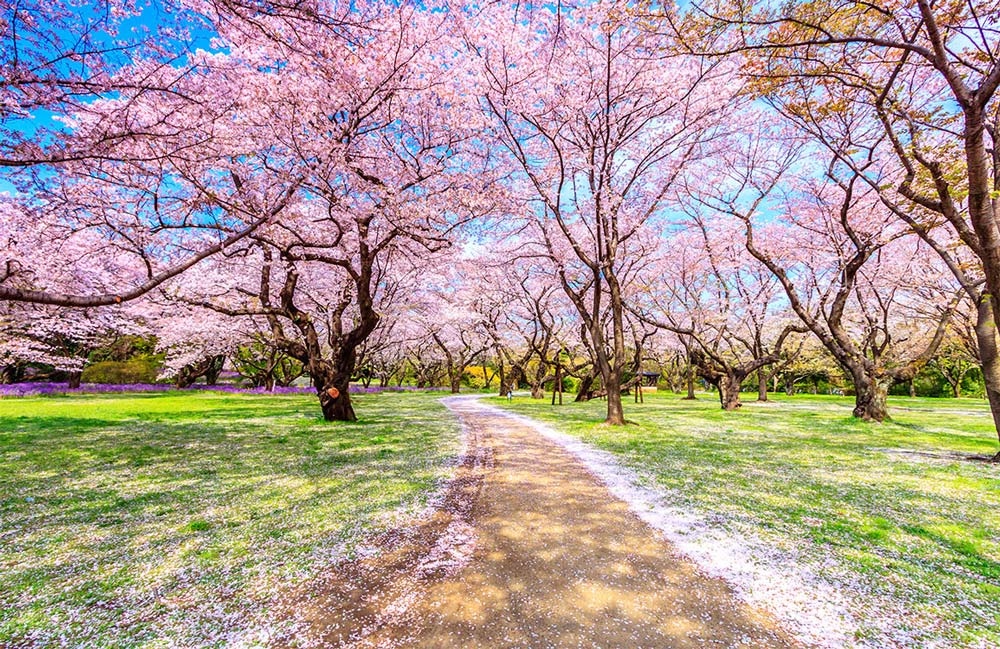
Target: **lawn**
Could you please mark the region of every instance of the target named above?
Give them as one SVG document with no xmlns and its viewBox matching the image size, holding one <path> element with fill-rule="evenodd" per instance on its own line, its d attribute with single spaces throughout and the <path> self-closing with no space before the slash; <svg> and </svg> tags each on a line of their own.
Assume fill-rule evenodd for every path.
<svg viewBox="0 0 1000 649">
<path fill-rule="evenodd" d="M 131 647 L 253 645 L 265 634 L 288 587 L 363 546 L 364 538 L 420 511 L 448 473 L 460 445 L 458 423 L 433 395 L 366 395 L 358 398 L 359 424 L 323 423 L 314 396 L 234 395 L 207 392 L 0 399 L 0 646 Z"/>
<path fill-rule="evenodd" d="M 495 404 L 543 421 L 611 454 L 663 494 L 665 502 L 691 512 L 736 539 L 752 539 L 778 551 L 778 570 L 809 574 L 845 596 L 856 627 L 850 630 L 850 643 L 862 646 L 1000 647 L 1000 466 L 959 459 L 951 454 L 994 454 L 998 442 L 984 401 L 891 398 L 892 423 L 863 423 L 850 418 L 851 399 L 834 397 L 782 396 L 772 404 L 747 403 L 739 412 L 724 413 L 710 394 L 693 403 L 662 392 L 640 404 L 626 403 L 626 416 L 634 424 L 618 429 L 594 423 L 603 420 L 605 402 L 552 406 L 546 401 L 492 399 Z"/>
</svg>

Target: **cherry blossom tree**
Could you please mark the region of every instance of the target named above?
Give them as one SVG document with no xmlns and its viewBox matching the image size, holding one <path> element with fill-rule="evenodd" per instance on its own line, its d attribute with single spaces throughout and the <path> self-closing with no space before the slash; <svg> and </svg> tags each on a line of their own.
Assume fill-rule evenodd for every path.
<svg viewBox="0 0 1000 649">
<path fill-rule="evenodd" d="M 58 372 L 65 373 L 70 387 L 75 388 L 80 386 L 81 375 L 91 353 L 123 336 L 146 336 L 150 332 L 141 314 L 136 311 L 119 308 L 87 309 L 69 311 L 44 305 L 7 304 L 0 309 L 0 322 L 3 332 L 0 336 L 0 365 L 15 367 L 31 363 L 50 366 Z"/>
<path fill-rule="evenodd" d="M 854 171 L 878 194 L 881 201 L 940 257 L 977 309 L 976 342 L 994 422 L 1000 435 L 1000 346 L 994 315 L 1000 302 L 1000 233 L 997 196 L 1000 185 L 1000 165 L 997 158 L 998 112 L 997 87 L 1000 82 L 996 7 L 973 3 L 935 3 L 926 1 L 817 3 L 751 3 L 710 0 L 691 4 L 685 12 L 661 16 L 664 25 L 686 36 L 687 50 L 725 57 L 740 54 L 747 90 L 764 99 Z"/>
<path fill-rule="evenodd" d="M 441 267 L 434 273 L 424 272 L 409 312 L 404 316 L 416 326 L 425 343 L 423 348 L 432 350 L 447 376 L 448 385 L 452 393 L 459 394 L 462 380 L 468 368 L 479 361 L 490 345 L 491 341 L 480 313 L 475 307 L 477 285 L 464 279 L 465 274 L 474 272 L 473 264 L 466 260 L 457 260 Z"/>
<path fill-rule="evenodd" d="M 699 375 L 718 389 L 722 409 L 729 410 L 739 409 L 741 385 L 752 374 L 783 362 L 784 346 L 790 335 L 807 331 L 793 315 L 782 313 L 782 292 L 777 280 L 745 250 L 740 232 L 733 230 L 738 223 L 716 220 L 712 225 L 695 211 L 692 215 L 693 224 L 685 231 L 678 232 L 660 248 L 660 258 L 648 264 L 649 273 L 634 301 L 641 309 L 633 309 L 640 319 L 684 338 L 691 363 Z"/>
<path fill-rule="evenodd" d="M 448 16 L 405 6 L 373 17 L 357 45 L 330 38 L 324 25 L 313 25 L 315 32 L 296 32 L 296 44 L 310 39 L 316 48 L 302 51 L 285 43 L 237 34 L 228 54 L 214 56 L 215 68 L 223 71 L 223 81 L 254 89 L 257 100 L 238 104 L 232 121 L 261 140 L 256 146 L 267 152 L 268 168 L 240 182 L 248 203 L 253 200 L 258 213 L 272 213 L 283 201 L 288 204 L 280 219 L 257 228 L 245 245 L 220 258 L 231 280 L 212 290 L 185 293 L 186 301 L 227 315 L 264 318 L 276 348 L 305 365 L 327 420 L 355 420 L 348 388 L 363 344 L 376 329 L 399 276 L 419 271 L 419 264 L 449 246 L 455 232 L 467 221 L 489 210 L 494 202 L 489 161 L 475 145 L 477 114 L 459 84 L 466 78 L 456 66 Z M 292 201 L 267 190 L 289 180 L 301 189 Z"/>
<path fill-rule="evenodd" d="M 822 177 L 793 178 L 790 171 L 797 166 L 796 148 L 785 141 L 778 152 L 756 141 L 727 162 L 727 172 L 720 172 L 720 184 L 708 191 L 700 192 L 702 204 L 743 223 L 746 250 L 778 279 L 792 310 L 819 340 L 853 382 L 856 398 L 854 416 L 879 422 L 887 417 L 886 394 L 892 383 L 909 381 L 934 356 L 946 333 L 958 301 L 957 289 L 918 236 L 911 235 L 852 171 L 840 176 L 832 165 Z M 780 182 L 786 183 L 779 197 L 776 189 Z"/>
<path fill-rule="evenodd" d="M 235 99 L 232 85 L 216 84 L 209 59 L 188 48 L 187 26 L 202 26 L 197 15 L 170 1 L 152 6 L 108 0 L 74 3 L 53 1 L 8 4 L 3 15 L 5 46 L 0 63 L 5 75 L 0 106 L 0 167 L 5 185 L 14 187 L 0 214 L 0 299 L 74 307 L 111 305 L 139 298 L 209 257 L 238 242 L 274 215 L 230 209 L 243 190 L 238 179 L 252 177 L 260 159 L 249 155 L 236 163 L 233 145 L 244 134 L 228 118 L 227 108 Z M 98 234 L 102 244 L 83 255 L 64 250 L 66 240 L 85 230 Z M 92 286 L 83 277 L 109 265 L 102 252 L 114 247 L 117 266 L 104 285 Z M 233 177 L 214 175 L 223 160 L 229 167 Z M 180 16 L 191 16 L 191 24 L 180 24 Z M 151 27 L 138 27 L 144 18 Z"/>
<path fill-rule="evenodd" d="M 727 109 L 726 67 L 687 57 L 667 58 L 654 55 L 668 46 L 667 40 L 638 27 L 612 4 L 600 2 L 568 10 L 561 7 L 538 9 L 527 19 L 513 7 L 497 6 L 479 16 L 480 29 L 471 37 L 473 52 L 483 62 L 483 106 L 493 122 L 492 134 L 515 165 L 538 255 L 545 255 L 582 321 L 608 403 L 607 423 L 624 424 L 621 396 L 622 375 L 627 363 L 624 307 L 623 266 L 630 263 L 631 241 L 663 211 L 674 182 L 689 160 L 698 156 Z"/>
</svg>

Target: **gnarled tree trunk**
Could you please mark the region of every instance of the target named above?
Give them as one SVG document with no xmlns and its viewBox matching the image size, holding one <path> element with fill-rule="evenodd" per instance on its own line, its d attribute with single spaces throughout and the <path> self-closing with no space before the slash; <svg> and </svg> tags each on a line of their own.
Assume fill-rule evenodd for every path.
<svg viewBox="0 0 1000 649">
<path fill-rule="evenodd" d="M 312 377 L 313 384 L 317 391 L 323 416 L 326 421 L 342 421 L 353 422 L 357 420 L 350 397 L 349 386 L 349 376 L 334 371 L 321 373 Z"/>
<path fill-rule="evenodd" d="M 719 374 L 716 378 L 709 380 L 716 386 L 719 391 L 720 403 L 723 410 L 730 411 L 734 411 L 742 406 L 740 398 L 740 390 L 743 377 L 736 373 Z"/>
<path fill-rule="evenodd" d="M 870 376 L 861 371 L 855 371 L 852 375 L 856 395 L 853 416 L 866 421 L 881 422 L 889 418 L 887 407 L 887 399 L 889 383 L 884 379 Z"/>
</svg>

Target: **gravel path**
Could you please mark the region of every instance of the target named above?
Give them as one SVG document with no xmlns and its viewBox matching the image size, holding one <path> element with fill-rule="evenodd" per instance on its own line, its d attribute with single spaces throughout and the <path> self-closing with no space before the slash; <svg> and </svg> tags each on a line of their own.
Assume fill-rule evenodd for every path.
<svg viewBox="0 0 1000 649">
<path fill-rule="evenodd" d="M 450 507 L 460 513 L 435 523 L 435 529 L 410 539 L 424 548 L 410 548 L 409 567 L 401 569 L 395 549 L 394 577 L 387 581 L 379 559 L 366 560 L 361 571 L 355 565 L 347 573 L 374 576 L 374 580 L 353 577 L 313 599 L 314 607 L 308 621 L 327 630 L 318 634 L 328 645 L 349 647 L 779 647 L 800 647 L 771 618 L 739 601 L 724 581 L 705 576 L 610 492 L 570 454 L 528 426 L 513 420 L 474 399 L 458 398 L 445 401 L 467 427 L 471 458 L 457 481 L 466 505 Z M 362 623 L 345 619 L 357 613 L 342 603 L 363 594 L 366 616 Z M 321 602 L 339 602 L 334 612 Z"/>
</svg>

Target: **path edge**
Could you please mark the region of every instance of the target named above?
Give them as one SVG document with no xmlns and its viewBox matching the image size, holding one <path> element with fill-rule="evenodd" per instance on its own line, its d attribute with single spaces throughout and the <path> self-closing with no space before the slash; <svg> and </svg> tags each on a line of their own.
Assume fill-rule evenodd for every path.
<svg viewBox="0 0 1000 649">
<path fill-rule="evenodd" d="M 477 405 L 485 411 L 507 418 L 529 427 L 567 451 L 576 459 L 616 497 L 625 503 L 631 511 L 663 537 L 682 555 L 691 561 L 706 575 L 722 579 L 730 585 L 739 599 L 749 605 L 768 612 L 797 640 L 821 649 L 868 646 L 855 640 L 851 632 L 858 627 L 857 621 L 850 611 L 850 601 L 836 588 L 811 571 L 787 552 L 778 550 L 758 539 L 735 535 L 710 524 L 703 515 L 666 503 L 669 492 L 644 485 L 642 475 L 622 464 L 612 453 L 586 443 L 545 423 L 479 400 Z"/>
</svg>

